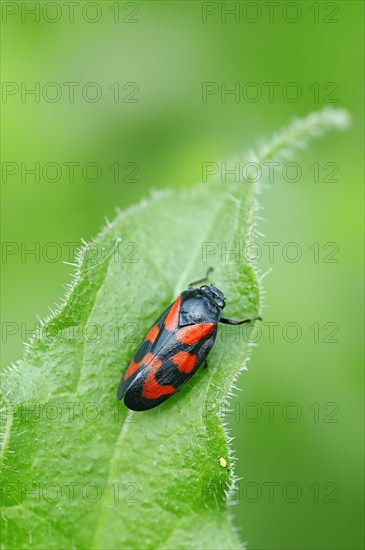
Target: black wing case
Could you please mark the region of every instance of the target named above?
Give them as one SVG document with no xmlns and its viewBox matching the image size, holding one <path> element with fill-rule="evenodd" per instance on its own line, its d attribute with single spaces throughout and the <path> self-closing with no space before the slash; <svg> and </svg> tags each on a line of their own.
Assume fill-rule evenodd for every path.
<svg viewBox="0 0 365 550">
<path fill-rule="evenodd" d="M 125 396 L 125 403 L 128 408 L 138 411 L 146 410 L 156 407 L 182 388 L 205 361 L 215 341 L 217 333 L 217 323 L 206 323 L 183 327 L 175 332 L 168 340 L 157 356 L 137 374 L 133 382 L 127 389 Z"/>
<path fill-rule="evenodd" d="M 180 309 L 180 295 L 162 314 L 148 332 L 136 352 L 132 360 L 129 364 L 120 382 L 117 393 L 118 399 L 122 399 L 135 379 L 140 377 L 153 360 L 157 357 L 172 335 L 178 329 L 178 321 Z"/>
</svg>

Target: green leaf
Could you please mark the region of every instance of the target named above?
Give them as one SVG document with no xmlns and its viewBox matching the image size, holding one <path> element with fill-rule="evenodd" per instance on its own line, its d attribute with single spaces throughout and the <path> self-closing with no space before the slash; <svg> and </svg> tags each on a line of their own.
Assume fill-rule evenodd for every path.
<svg viewBox="0 0 365 550">
<path fill-rule="evenodd" d="M 209 360 L 209 368 L 200 370 L 181 392 L 156 409 L 140 413 L 129 413 L 123 404 L 115 400 L 120 377 L 144 334 L 167 305 L 193 280 L 203 275 L 208 265 L 214 264 L 213 283 L 225 293 L 227 305 L 225 315 L 236 318 L 257 315 L 260 308 L 259 285 L 253 269 L 247 263 L 221 262 L 217 254 L 205 263 L 202 257 L 203 242 L 229 250 L 251 238 L 255 211 L 255 184 L 247 181 L 227 185 L 216 180 L 185 191 L 156 193 L 148 200 L 118 215 L 91 244 L 83 246 L 78 259 L 73 283 L 64 302 L 35 336 L 21 361 L 5 371 L 2 382 L 4 396 L 2 464 L 3 486 L 2 534 L 4 548 L 226 548 L 240 548 L 241 544 L 229 518 L 226 495 L 233 485 L 232 458 L 220 411 L 248 357 L 249 345 L 245 339 L 224 341 L 225 327 L 221 328 Z M 324 130 L 346 126 L 348 116 L 342 111 L 325 110 L 297 121 L 262 147 L 257 154 L 251 153 L 239 160 L 259 163 L 284 156 Z"/>
</svg>

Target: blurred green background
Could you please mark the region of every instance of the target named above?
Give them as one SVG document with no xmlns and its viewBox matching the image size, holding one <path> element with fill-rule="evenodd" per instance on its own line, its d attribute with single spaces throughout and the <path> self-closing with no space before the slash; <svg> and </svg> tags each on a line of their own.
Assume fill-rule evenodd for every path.
<svg viewBox="0 0 365 550">
<path fill-rule="evenodd" d="M 39 16 L 27 13 L 35 2 L 3 2 L 2 65 L 3 94 L 2 199 L 3 280 L 2 285 L 2 365 L 22 357 L 22 342 L 35 324 L 64 293 L 62 285 L 69 281 L 70 252 L 82 238 L 89 241 L 118 207 L 124 208 L 146 196 L 151 188 L 183 187 L 202 179 L 202 163 L 219 161 L 250 147 L 292 119 L 328 105 L 348 108 L 354 120 L 349 133 L 332 135 L 314 144 L 296 159 L 303 174 L 295 184 L 292 173 L 278 174 L 259 197 L 265 219 L 259 222 L 261 257 L 257 264 L 262 273 L 274 268 L 265 279 L 266 295 L 262 333 L 247 372 L 242 373 L 228 419 L 238 460 L 236 472 L 240 479 L 232 512 L 236 526 L 251 549 L 363 549 L 363 376 L 362 372 L 363 298 L 362 216 L 363 116 L 363 3 L 359 1 L 331 2 L 191 2 L 163 1 L 115 2 L 75 3 L 73 17 L 64 2 L 39 2 Z M 202 101 L 202 82 L 217 82 L 219 92 Z M 239 83 L 243 95 L 220 97 L 223 82 L 229 90 Z M 39 163 L 40 178 L 24 172 Z M 274 258 L 269 258 L 267 242 L 276 243 Z M 301 333 L 295 343 L 295 327 L 286 323 L 298 323 Z M 75 82 L 73 102 L 69 100 L 70 83 Z M 275 82 L 274 97 L 269 97 L 269 82 Z M 75 177 L 69 178 L 69 164 L 74 162 Z M 109 167 L 119 162 L 119 177 Z M 38 95 L 24 94 L 25 89 L 35 89 Z M 272 339 L 269 323 L 277 323 Z M 301 259 L 289 261 L 299 249 Z M 234 8 L 235 14 L 223 13 Z"/>
</svg>

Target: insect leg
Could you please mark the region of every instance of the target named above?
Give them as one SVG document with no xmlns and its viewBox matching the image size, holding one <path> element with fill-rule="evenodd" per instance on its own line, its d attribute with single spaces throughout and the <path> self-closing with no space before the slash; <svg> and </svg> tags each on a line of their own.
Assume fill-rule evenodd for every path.
<svg viewBox="0 0 365 550">
<path fill-rule="evenodd" d="M 240 321 L 235 320 L 227 318 L 222 317 L 220 320 L 221 323 L 231 325 L 239 325 L 250 322 L 257 321 L 262 321 L 262 319 L 259 315 L 258 317 L 245 319 Z"/>
<path fill-rule="evenodd" d="M 204 282 L 208 281 L 209 275 L 213 270 L 214 269 L 213 267 L 209 267 L 207 271 L 205 276 L 202 278 L 192 282 L 189 284 L 188 288 L 191 289 L 195 286 Z"/>
</svg>

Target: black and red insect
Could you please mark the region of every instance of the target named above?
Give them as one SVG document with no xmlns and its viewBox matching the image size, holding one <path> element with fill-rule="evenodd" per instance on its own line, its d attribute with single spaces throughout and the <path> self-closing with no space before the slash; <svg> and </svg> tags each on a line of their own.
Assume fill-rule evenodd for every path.
<svg viewBox="0 0 365 550">
<path fill-rule="evenodd" d="M 187 290 L 181 293 L 178 297 L 164 312 L 148 332 L 129 365 L 120 382 L 117 394 L 118 399 L 124 398 L 125 406 L 135 411 L 141 411 L 153 408 L 160 404 L 180 390 L 205 361 L 216 339 L 218 322 L 233 325 L 239 325 L 261 319 L 260 317 L 238 321 L 222 317 L 222 312 L 225 305 L 225 299 L 223 294 L 217 287 L 204 285 L 194 289 L 194 286 L 207 281 L 211 267 L 205 277 L 190 284 Z"/>
</svg>

